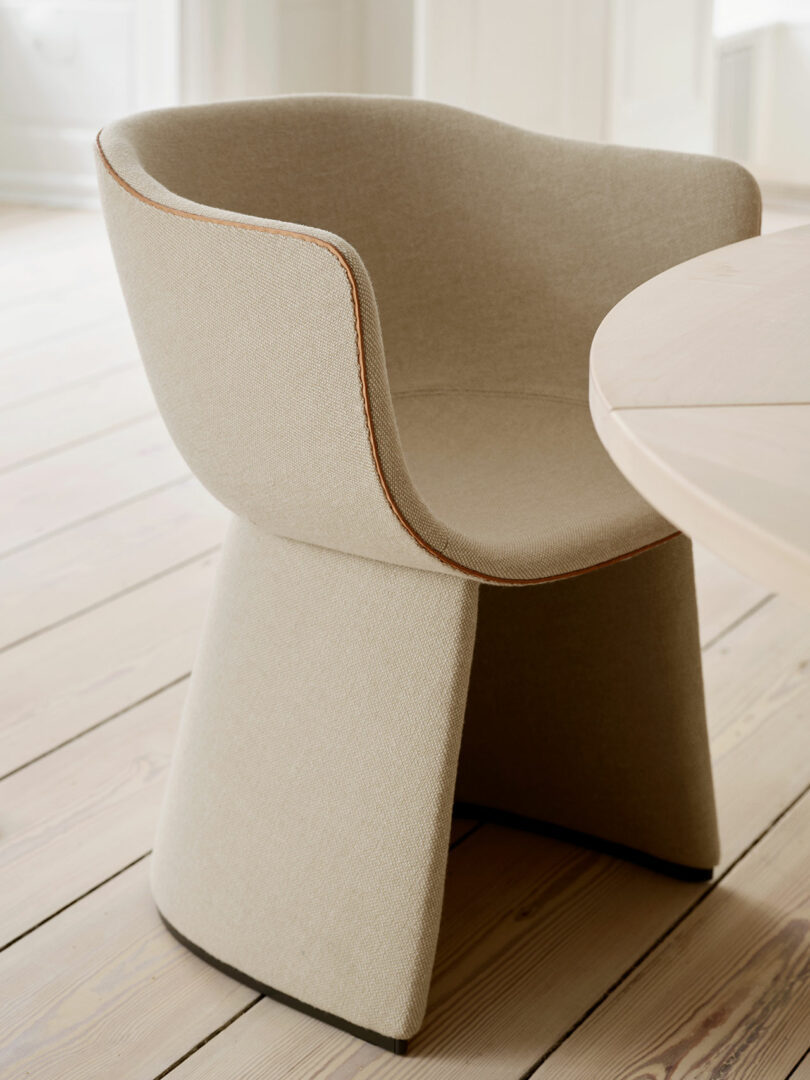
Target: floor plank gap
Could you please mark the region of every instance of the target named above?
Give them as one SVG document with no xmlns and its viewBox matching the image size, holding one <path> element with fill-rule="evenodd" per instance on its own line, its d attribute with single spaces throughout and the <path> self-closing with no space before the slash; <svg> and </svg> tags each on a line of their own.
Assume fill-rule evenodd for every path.
<svg viewBox="0 0 810 1080">
<path fill-rule="evenodd" d="M 207 1044 L 213 1040 L 263 1000 L 264 995 L 258 994 L 255 999 L 250 1002 L 194 1046 L 158 1075 L 153 1080 L 162 1080 L 178 1068 L 194 1054 Z"/>
<path fill-rule="evenodd" d="M 0 413 L 17 409 L 44 400 L 67 390 L 79 389 L 84 386 L 93 384 L 99 379 L 138 369 L 138 364 L 133 361 L 119 364 L 57 385 L 16 398 L 5 399 L 0 402 Z"/>
<path fill-rule="evenodd" d="M 151 848 L 95 884 L 93 886 L 41 919 L 33 925 L 7 942 L 0 946 L 0 953 L 2 953 L 33 933 L 72 907 L 77 903 L 94 893 L 99 889 L 147 858 L 151 853 Z"/>
<path fill-rule="evenodd" d="M 714 647 L 724 638 L 749 618 L 754 615 L 775 598 L 775 594 L 770 593 L 754 604 L 715 635 L 701 646 L 701 650 L 705 653 Z"/>
<path fill-rule="evenodd" d="M 103 517 L 107 514 L 137 502 L 150 496 L 177 486 L 191 479 L 192 474 L 189 472 L 181 476 L 172 478 L 164 483 L 155 486 L 124 499 L 110 504 L 94 512 L 85 515 L 16 545 L 0 551 L 0 560 L 4 559 L 35 546 L 72 529 Z"/>
<path fill-rule="evenodd" d="M 742 852 L 719 873 L 689 907 L 662 932 L 658 938 L 614 983 L 578 1020 L 553 1046 L 548 1049 L 519 1080 L 529 1080 L 585 1023 L 589 1018 L 597 1012 L 676 931 L 684 923 L 704 904 L 724 881 L 773 831 L 786 816 L 805 798 L 810 799 L 810 785 L 807 785 Z"/>
<path fill-rule="evenodd" d="M 153 409 L 133 417 L 94 431 L 43 451 L 21 459 L 0 468 L 0 476 L 10 473 L 17 469 L 33 464 L 119 431 L 135 425 L 156 416 L 157 412 Z"/>
<path fill-rule="evenodd" d="M 0 783 L 76 741 L 106 725 L 166 691 L 180 684 L 189 678 L 191 671 L 187 671 L 171 681 L 161 686 L 93 724 L 72 736 L 53 746 L 0 776 Z"/>
<path fill-rule="evenodd" d="M 80 609 L 75 610 L 63 618 L 44 625 L 21 637 L 0 646 L 0 655 L 16 647 L 34 639 L 56 628 L 63 626 L 88 613 L 99 609 L 107 604 L 132 593 L 163 578 L 172 573 L 206 559 L 220 550 L 221 545 L 217 544 L 185 559 L 167 566 L 162 570 Z M 0 776 L 0 782 L 5 777 Z"/>
<path fill-rule="evenodd" d="M 810 1046 L 808 1048 L 784 1079 L 789 1080 L 796 1077 L 798 1072 L 803 1065 L 810 1064 Z M 810 1070 L 808 1070 L 808 1074 L 810 1074 Z"/>
</svg>

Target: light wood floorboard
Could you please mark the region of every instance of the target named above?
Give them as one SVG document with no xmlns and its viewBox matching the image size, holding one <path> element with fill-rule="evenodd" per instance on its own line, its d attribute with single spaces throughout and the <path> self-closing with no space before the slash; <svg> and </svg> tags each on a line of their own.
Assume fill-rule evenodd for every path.
<svg viewBox="0 0 810 1080">
<path fill-rule="evenodd" d="M 133 365 L 118 368 L 46 396 L 40 396 L 5 413 L 0 430 L 0 474 L 9 472 L 14 466 L 53 454 L 57 451 L 155 414 L 156 410 L 153 397 L 138 368 Z"/>
<path fill-rule="evenodd" d="M 701 643 L 704 648 L 713 642 L 731 626 L 746 616 L 754 608 L 765 601 L 770 594 L 766 589 L 744 576 L 699 544 L 693 544 L 699 613 Z"/>
<path fill-rule="evenodd" d="M 8 241 L 4 237 L 4 250 L 0 262 L 0 313 L 16 313 L 22 318 L 25 313 L 23 304 L 38 303 L 55 296 L 70 296 L 73 290 L 99 284 L 109 287 L 114 270 L 112 257 L 97 227 L 82 230 L 76 237 L 65 234 L 58 245 L 46 241 L 45 246 L 29 243 L 8 249 Z M 91 304 L 82 304 L 77 311 L 78 316 L 92 312 Z M 114 294 L 110 294 L 110 302 L 115 302 Z"/>
<path fill-rule="evenodd" d="M 0 650 L 46 629 L 215 548 L 222 541 L 228 514 L 194 479 L 189 478 L 143 496 L 0 560 Z"/>
<path fill-rule="evenodd" d="M 362 1080 L 374 1078 L 645 1080 L 810 1080 L 810 921 L 810 616 L 742 577 L 709 552 L 695 550 L 708 705 L 721 820 L 723 863 L 716 883 L 686 884 L 558 841 L 498 827 L 455 821 L 438 955 L 426 1023 L 407 1058 L 397 1058 L 261 997 L 187 954 L 162 928 L 147 892 L 148 852 L 192 656 L 227 515 L 192 481 L 159 420 L 127 411 L 152 402 L 138 366 L 98 217 L 89 213 L 0 208 L 0 327 L 8 331 L 0 377 L 0 563 L 0 776 L 0 858 L 0 943 L 13 941 L 0 955 L 0 1077 L 46 1080 Z M 77 270 L 59 295 L 69 265 Z"/>
<path fill-rule="evenodd" d="M 0 1010 L 0 1074 L 6 1080 L 111 1080 L 156 1077 L 256 997 L 256 993 L 217 972 L 191 954 L 166 933 L 149 898 L 146 862 L 139 862 L 0 955 L 0 978 L 8 991 Z"/>
<path fill-rule="evenodd" d="M 806 1048 L 810 1010 L 810 861 L 806 845 L 810 829 L 810 796 L 805 796 L 723 881 L 693 915 L 668 936 L 646 963 L 534 1074 L 535 1080 L 577 1080 L 584 1075 L 606 1075 L 617 1080 L 659 1076 L 674 1080 L 699 1076 L 748 1080 L 786 1076 Z"/>
<path fill-rule="evenodd" d="M 97 311 L 120 304 L 117 282 L 108 274 L 103 279 L 75 285 L 63 281 L 62 286 L 50 292 L 37 292 L 23 299 L 19 305 L 0 307 L 0 337 L 4 350 L 11 352 L 23 346 L 28 347 L 60 334 L 71 332 L 95 320 Z"/>
<path fill-rule="evenodd" d="M 0 782 L 0 819 L 4 827 L 0 843 L 0 878 L 6 883 L 0 895 L 0 948 L 150 851 L 167 768 L 186 687 L 185 680 L 87 734 Z"/>
<path fill-rule="evenodd" d="M 136 346 L 123 312 L 116 312 L 113 316 L 98 319 L 67 334 L 57 334 L 50 339 L 19 349 L 0 358 L 0 417 L 5 421 L 5 415 L 22 403 L 45 396 L 67 386 L 73 386 L 111 371 L 136 366 L 138 360 Z"/>
<path fill-rule="evenodd" d="M 0 760 L 4 774 L 21 766 L 188 674 L 213 577 L 215 558 L 212 554 L 191 563 L 0 654 Z"/>
<path fill-rule="evenodd" d="M 132 424 L 127 427 L 71 447 L 63 452 L 22 466 L 0 476 L 0 506 L 4 507 L 0 526 L 0 555 L 7 554 L 26 545 L 161 486 L 188 476 L 188 470 L 169 438 L 162 421 L 155 416 Z"/>
</svg>

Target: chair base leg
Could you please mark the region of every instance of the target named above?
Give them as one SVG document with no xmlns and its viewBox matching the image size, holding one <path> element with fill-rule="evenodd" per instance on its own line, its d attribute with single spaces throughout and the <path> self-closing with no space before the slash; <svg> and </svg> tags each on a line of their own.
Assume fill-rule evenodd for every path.
<svg viewBox="0 0 810 1080">
<path fill-rule="evenodd" d="M 162 922 L 171 935 L 197 957 L 234 979 L 246 985 L 269 998 L 353 1036 L 397 1055 L 406 1055 L 409 1040 L 392 1038 L 366 1028 L 361 1027 L 333 1014 L 324 1011 L 282 992 L 259 981 L 250 975 L 213 956 L 177 930 L 162 913 L 158 910 Z"/>
<path fill-rule="evenodd" d="M 641 555 L 570 580 L 523 589 L 480 587 L 477 631 L 455 797 L 457 802 L 489 808 L 517 819 L 545 822 L 571 838 L 593 837 L 616 853 L 649 857 L 657 868 L 705 878 L 720 858 L 704 700 L 690 541 L 679 537 Z"/>
<path fill-rule="evenodd" d="M 156 906 L 177 933 L 247 983 L 393 1050 L 417 1032 L 424 1014 L 439 925 L 450 832 L 454 786 L 475 631 L 477 583 L 437 573 L 391 565 L 265 534 L 238 519 L 228 533 L 189 689 L 154 849 L 151 878 Z"/>
</svg>

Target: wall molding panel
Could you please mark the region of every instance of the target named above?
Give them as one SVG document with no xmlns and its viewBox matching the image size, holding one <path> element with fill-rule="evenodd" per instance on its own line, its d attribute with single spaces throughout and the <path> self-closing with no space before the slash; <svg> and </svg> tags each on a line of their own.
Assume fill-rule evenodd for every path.
<svg viewBox="0 0 810 1080">
<path fill-rule="evenodd" d="M 606 97 L 606 131 L 609 141 L 681 151 L 711 153 L 713 146 L 713 61 L 712 0 L 612 0 L 610 13 L 611 31 L 609 38 L 611 79 Z"/>
<path fill-rule="evenodd" d="M 707 152 L 711 149 L 712 97 L 712 0 L 536 0 L 417 0 L 416 93 L 466 107 L 539 131 L 562 136 Z"/>
<path fill-rule="evenodd" d="M 175 101 L 178 95 L 177 42 L 177 5 L 171 0 L 0 0 L 0 200 L 63 205 L 96 204 L 96 190 L 92 154 L 92 141 L 98 128 L 114 116 Z"/>
<path fill-rule="evenodd" d="M 776 23 L 740 32 L 722 39 L 716 49 L 717 82 L 716 152 L 739 160 L 755 173 L 763 189 L 774 199 L 807 201 L 810 196 L 810 147 L 807 136 L 810 125 L 810 23 L 800 24 Z"/>
<path fill-rule="evenodd" d="M 412 94 L 413 0 L 230 0 L 226 6 L 221 0 L 182 0 L 181 23 L 181 80 L 183 101 L 194 102 L 301 92 L 344 92 Z"/>
<path fill-rule="evenodd" d="M 718 152 L 744 161 L 767 187 L 781 183 L 805 190 L 810 179 L 810 151 L 804 135 L 810 125 L 810 26 L 772 25 L 713 41 L 711 0 L 0 0 L 0 200 L 85 206 L 97 202 L 91 145 L 97 129 L 112 118 L 151 107 L 288 93 L 329 91 L 416 95 L 466 107 L 533 130 L 568 137 L 697 152 Z"/>
</svg>

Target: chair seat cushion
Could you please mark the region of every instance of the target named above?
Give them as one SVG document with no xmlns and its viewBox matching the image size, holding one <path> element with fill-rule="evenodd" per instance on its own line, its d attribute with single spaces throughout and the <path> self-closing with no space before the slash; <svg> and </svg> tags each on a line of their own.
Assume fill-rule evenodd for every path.
<svg viewBox="0 0 810 1080">
<path fill-rule="evenodd" d="M 576 573 L 625 556 L 673 535 L 677 530 L 654 510 L 623 478 L 604 450 L 594 430 L 586 402 L 522 392 L 430 389 L 396 394 L 395 410 L 406 461 L 416 489 L 428 508 L 448 529 L 441 554 L 463 567 L 497 579 L 534 580 Z"/>
</svg>

